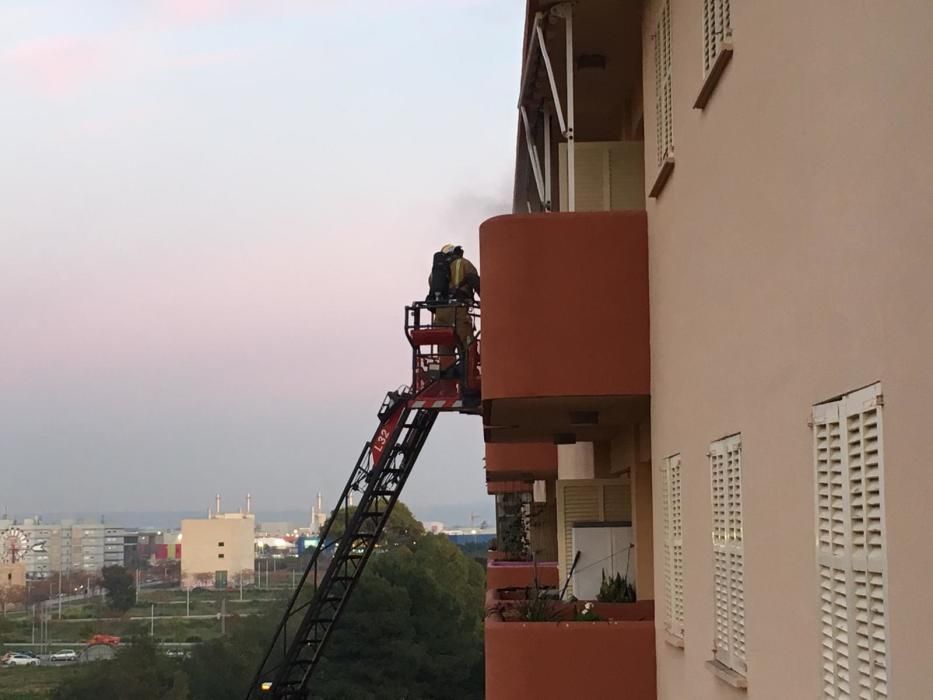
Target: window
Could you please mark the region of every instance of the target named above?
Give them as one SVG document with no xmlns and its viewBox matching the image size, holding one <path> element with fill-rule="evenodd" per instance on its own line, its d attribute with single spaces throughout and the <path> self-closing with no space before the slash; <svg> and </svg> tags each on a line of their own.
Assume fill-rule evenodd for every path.
<svg viewBox="0 0 933 700">
<path fill-rule="evenodd" d="M 660 168 L 665 160 L 673 156 L 672 113 L 672 76 L 670 0 L 665 0 L 657 24 L 654 42 L 655 54 L 655 67 L 656 121 L 657 163 Z"/>
<path fill-rule="evenodd" d="M 218 556 L 218 559 L 224 559 L 225 557 L 224 553 L 220 553 L 216 556 Z"/>
<path fill-rule="evenodd" d="M 665 617 L 665 627 L 668 633 L 675 637 L 683 638 L 684 610 L 683 565 L 683 533 L 681 495 L 681 456 L 677 454 L 665 459 L 662 471 L 662 506 L 664 522 L 664 561 L 666 606 Z"/>
<path fill-rule="evenodd" d="M 711 97 L 726 67 L 731 59 L 733 51 L 732 38 L 732 24 L 730 0 L 704 0 L 703 28 L 704 32 L 703 61 L 703 82 L 698 95 L 693 105 L 695 109 L 704 109 Z"/>
<path fill-rule="evenodd" d="M 730 0 L 704 0 L 704 76 L 708 76 L 713 69 L 725 42 L 732 41 L 732 30 Z"/>
<path fill-rule="evenodd" d="M 882 399 L 880 383 L 845 395 L 840 399 L 813 407 L 814 462 L 816 475 L 817 550 L 822 638 L 823 698 L 850 697 L 887 698 L 886 569 L 883 484 Z"/>
<path fill-rule="evenodd" d="M 576 553 L 573 546 L 573 532 L 575 525 L 583 523 L 602 523 L 631 521 L 631 491 L 628 483 L 622 483 L 617 479 L 581 479 L 577 480 L 558 480 L 557 485 L 557 511 L 558 561 L 561 581 L 566 581 Z M 573 594 L 573 582 L 568 585 L 568 593 Z"/>
<path fill-rule="evenodd" d="M 672 61 L 670 0 L 664 0 L 657 22 L 654 38 L 656 125 L 655 137 L 656 141 L 658 173 L 649 194 L 654 199 L 659 196 L 672 172 L 674 163 L 674 152 L 672 122 Z"/>
<path fill-rule="evenodd" d="M 710 447 L 711 484 L 712 488 L 712 524 L 714 587 L 714 660 L 743 676 L 746 672 L 746 651 L 744 597 L 744 560 L 741 476 L 741 435 L 733 435 L 712 443 Z"/>
<path fill-rule="evenodd" d="M 223 541 L 219 541 L 217 544 L 218 547 L 224 547 L 224 543 Z"/>
</svg>

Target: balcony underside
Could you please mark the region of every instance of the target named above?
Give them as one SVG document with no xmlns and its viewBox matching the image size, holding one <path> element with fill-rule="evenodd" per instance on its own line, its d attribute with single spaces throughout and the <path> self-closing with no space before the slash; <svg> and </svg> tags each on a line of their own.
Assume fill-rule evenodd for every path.
<svg viewBox="0 0 933 700">
<path fill-rule="evenodd" d="M 601 396 L 579 397 L 520 398 L 500 399 L 486 403 L 484 417 L 486 443 L 509 443 L 539 441 L 564 443 L 576 441 L 583 442 L 593 442 L 612 439 L 622 426 L 639 424 L 649 417 L 651 399 L 646 395 L 634 396 L 609 397 Z"/>
</svg>

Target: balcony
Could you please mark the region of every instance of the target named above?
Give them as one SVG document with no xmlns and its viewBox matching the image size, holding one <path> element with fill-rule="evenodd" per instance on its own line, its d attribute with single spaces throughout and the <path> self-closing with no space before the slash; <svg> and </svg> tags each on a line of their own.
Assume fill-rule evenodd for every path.
<svg viewBox="0 0 933 700">
<path fill-rule="evenodd" d="M 655 634 L 652 603 L 595 603 L 594 610 L 600 621 L 574 621 L 582 607 L 581 603 L 554 603 L 553 619 L 546 621 L 522 621 L 509 610 L 520 610 L 521 602 L 505 591 L 490 591 L 487 601 L 489 611 L 485 624 L 486 700 L 511 700 L 515 698 L 625 698 L 629 700 L 653 700 L 656 696 L 655 668 Z"/>
<path fill-rule="evenodd" d="M 636 424 L 647 415 L 650 386 L 647 239 L 646 213 L 639 211 L 599 212 L 511 215 L 496 217 L 483 223 L 480 229 L 480 252 L 483 275 L 483 407 L 487 443 L 596 441 L 610 438 L 621 426 Z"/>
<path fill-rule="evenodd" d="M 530 482 L 557 478 L 557 451 L 555 445 L 548 443 L 526 443 L 524 444 L 487 444 L 485 466 L 491 494 L 493 484 L 499 481 L 521 481 Z"/>
<path fill-rule="evenodd" d="M 493 495 L 519 493 L 531 493 L 533 490 L 533 482 L 517 480 L 497 480 L 493 481 L 487 480 L 487 495 Z"/>
<path fill-rule="evenodd" d="M 516 562 L 497 560 L 488 560 L 487 565 L 487 591 L 497 591 L 507 589 L 519 589 L 534 588 L 536 581 L 539 588 L 556 588 L 559 584 L 558 566 L 556 562 L 542 562 L 535 564 L 531 562 Z"/>
</svg>

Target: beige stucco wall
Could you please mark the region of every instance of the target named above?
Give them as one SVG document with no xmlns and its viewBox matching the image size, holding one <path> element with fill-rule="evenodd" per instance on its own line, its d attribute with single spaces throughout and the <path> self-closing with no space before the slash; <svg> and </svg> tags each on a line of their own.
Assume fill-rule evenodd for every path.
<svg viewBox="0 0 933 700">
<path fill-rule="evenodd" d="M 0 564 L 0 586 L 19 587 L 24 587 L 26 584 L 26 566 L 22 563 L 17 563 L 13 564 Z"/>
<path fill-rule="evenodd" d="M 659 698 L 700 700 L 743 696 L 703 668 L 711 655 L 713 620 L 708 449 L 710 441 L 736 431 L 743 435 L 743 475 L 748 698 L 814 698 L 820 695 L 819 613 L 814 548 L 814 478 L 808 417 L 811 404 L 876 381 L 883 382 L 890 698 L 929 698 L 933 682 L 928 631 L 933 609 L 929 581 L 933 558 L 927 535 L 933 484 L 928 461 L 930 399 L 933 394 L 933 314 L 928 307 L 933 296 L 933 93 L 929 81 L 933 55 L 933 2 L 912 0 L 895 3 L 791 0 L 732 2 L 735 55 L 705 111 L 691 109 L 701 83 L 702 6 L 697 0 L 672 0 L 675 171 L 658 201 L 649 201 L 652 373 L 652 436 L 655 485 L 664 456 L 682 453 L 685 538 L 685 650 L 674 649 L 658 637 Z M 645 143 L 649 188 L 655 161 L 654 71 L 651 38 L 658 1 L 652 1 L 644 19 Z M 663 592 L 663 566 L 658 563 L 654 585 Z M 662 528 L 656 520 L 655 547 L 662 553 Z M 663 603 L 659 598 L 658 627 L 663 625 Z M 655 514 L 662 512 L 655 488 Z"/>
<path fill-rule="evenodd" d="M 245 583 L 250 582 L 254 566 L 254 541 L 255 521 L 252 515 L 243 516 L 233 514 L 209 519 L 182 519 L 182 556 L 181 565 L 183 586 L 214 585 L 214 575 L 216 571 L 227 571 L 228 586 L 239 585 L 238 577 L 242 572 Z M 210 583 L 197 581 L 198 574 L 210 574 Z"/>
</svg>

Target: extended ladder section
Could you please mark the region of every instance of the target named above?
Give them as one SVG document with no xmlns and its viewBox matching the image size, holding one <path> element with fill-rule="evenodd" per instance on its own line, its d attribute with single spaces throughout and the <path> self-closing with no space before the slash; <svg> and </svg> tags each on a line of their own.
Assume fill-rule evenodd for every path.
<svg viewBox="0 0 933 700">
<path fill-rule="evenodd" d="M 437 307 L 418 302 L 406 308 L 406 334 L 413 349 L 412 388 L 388 393 L 379 413 L 380 424 L 372 439 L 365 445 L 332 514 L 319 535 L 319 541 L 292 596 L 245 700 L 307 700 L 309 681 L 329 635 L 351 595 L 368 560 L 372 554 L 402 490 L 440 411 L 478 413 L 480 385 L 478 335 L 469 337 L 465 343 L 450 325 L 434 325 Z M 474 304 L 450 303 L 451 313 L 467 316 L 475 332 L 478 323 Z M 356 510 L 351 510 L 351 497 L 360 493 Z M 319 570 L 326 561 L 322 577 Z"/>
<path fill-rule="evenodd" d="M 385 404 L 383 420 L 372 441 L 367 443 L 343 491 L 337 508 L 325 527 L 307 568 L 293 595 L 247 698 L 303 699 L 307 697 L 308 681 L 330 632 L 341 613 L 386 524 L 401 491 L 437 417 L 437 410 L 411 408 L 408 401 L 390 393 Z M 327 547 L 330 532 L 336 528 L 335 520 L 342 516 L 345 530 L 332 549 Z M 328 548 L 334 551 L 322 577 L 318 580 L 319 561 Z M 357 507 L 351 514 L 350 499 L 353 492 L 362 492 Z"/>
</svg>

